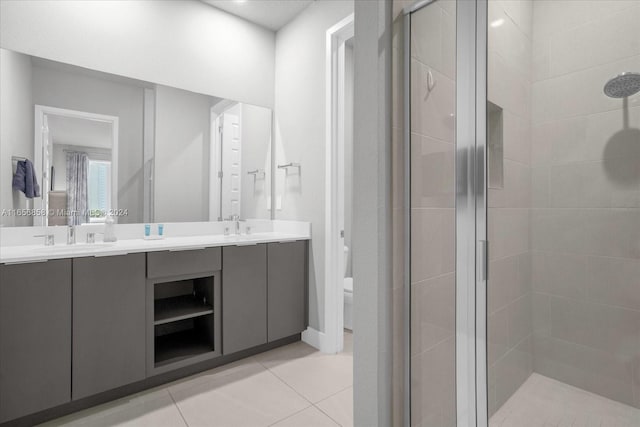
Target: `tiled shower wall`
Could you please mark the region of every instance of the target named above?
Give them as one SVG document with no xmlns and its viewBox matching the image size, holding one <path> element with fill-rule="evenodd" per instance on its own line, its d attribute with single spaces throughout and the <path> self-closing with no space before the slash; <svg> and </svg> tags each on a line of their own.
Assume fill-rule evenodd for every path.
<svg viewBox="0 0 640 427">
<path fill-rule="evenodd" d="M 530 242 L 531 210 L 531 83 L 532 1 L 489 0 L 488 8 L 488 100 L 502 109 L 503 133 L 503 151 L 495 156 L 503 165 L 503 184 L 489 189 L 488 233 L 490 259 L 488 293 L 488 317 L 489 413 L 493 414 L 520 386 L 533 371 L 531 263 Z M 490 161 L 490 174 L 495 163 Z M 492 147 L 489 155 L 493 158 Z"/>
<path fill-rule="evenodd" d="M 636 1 L 536 1 L 533 7 L 532 165 L 533 173 L 532 247 L 534 338 L 534 369 L 539 373 L 621 402 L 640 407 L 640 94 L 629 97 L 626 106 L 624 100 L 607 98 L 603 93 L 603 86 L 608 79 L 624 71 L 640 71 L 640 3 Z"/>
<path fill-rule="evenodd" d="M 489 0 L 489 31 L 489 100 L 503 109 L 504 133 L 504 188 L 490 190 L 489 205 L 490 273 L 489 296 L 489 394 L 491 414 L 506 401 L 533 370 L 540 373 L 623 402 L 640 405 L 640 94 L 629 99 L 626 111 L 623 102 L 602 96 L 602 87 L 608 78 L 622 71 L 640 71 L 640 4 L 636 1 Z M 449 426 L 455 421 L 454 362 L 453 186 L 454 182 L 454 68 L 455 12 L 453 2 L 440 0 L 413 15 L 412 54 L 412 296 L 412 425 Z M 402 41 L 401 8 L 412 2 L 408 0 L 395 0 L 393 75 L 394 230 L 394 253 L 401 254 L 402 202 Z M 394 336 L 400 337 L 402 310 L 402 255 L 394 257 Z M 401 390 L 399 343 L 394 345 L 394 386 Z M 436 84 L 429 94 L 426 89 L 426 71 L 431 70 Z M 401 400 L 395 399 L 394 409 L 400 410 Z"/>
</svg>

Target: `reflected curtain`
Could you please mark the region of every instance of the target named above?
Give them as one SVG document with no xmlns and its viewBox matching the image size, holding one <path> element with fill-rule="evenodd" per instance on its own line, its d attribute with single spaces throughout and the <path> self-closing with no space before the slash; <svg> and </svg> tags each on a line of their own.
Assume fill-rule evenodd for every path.
<svg viewBox="0 0 640 427">
<path fill-rule="evenodd" d="M 68 221 L 68 225 L 77 225 L 89 222 L 88 201 L 88 157 L 87 153 L 81 152 L 67 152 L 66 157 L 66 183 L 67 195 Z"/>
</svg>

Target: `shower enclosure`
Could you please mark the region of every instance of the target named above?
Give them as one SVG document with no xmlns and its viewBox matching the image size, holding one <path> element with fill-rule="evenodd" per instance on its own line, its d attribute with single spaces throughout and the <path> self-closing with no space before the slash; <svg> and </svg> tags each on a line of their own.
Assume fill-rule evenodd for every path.
<svg viewBox="0 0 640 427">
<path fill-rule="evenodd" d="M 407 424 L 414 426 L 640 426 L 640 73 L 640 1 L 596 0 L 423 0 L 404 8 L 404 131 L 407 178 L 406 254 L 407 331 L 410 343 L 406 358 Z"/>
</svg>

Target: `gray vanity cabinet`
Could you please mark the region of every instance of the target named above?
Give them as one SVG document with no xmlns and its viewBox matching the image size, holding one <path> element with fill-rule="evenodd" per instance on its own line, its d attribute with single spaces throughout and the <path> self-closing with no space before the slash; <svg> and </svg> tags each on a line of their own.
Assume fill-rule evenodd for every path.
<svg viewBox="0 0 640 427">
<path fill-rule="evenodd" d="M 228 246 L 223 248 L 222 263 L 222 324 L 223 354 L 229 354 L 256 346 L 267 342 L 267 244 L 244 246 Z"/>
<path fill-rule="evenodd" d="M 307 243 L 303 241 L 282 243 L 268 243 L 268 250 L 268 341 L 273 341 L 302 332 L 306 327 L 306 295 L 307 257 L 306 253 Z"/>
<path fill-rule="evenodd" d="M 145 253 L 119 256 L 77 258 L 73 260 L 73 364 L 72 387 L 74 400 L 89 396 L 144 379 L 146 375 L 146 335 L 145 331 L 146 311 Z"/>
<path fill-rule="evenodd" d="M 69 402 L 71 397 L 71 260 L 51 260 L 46 262 L 11 265 L 0 265 L 0 423 Z"/>
</svg>

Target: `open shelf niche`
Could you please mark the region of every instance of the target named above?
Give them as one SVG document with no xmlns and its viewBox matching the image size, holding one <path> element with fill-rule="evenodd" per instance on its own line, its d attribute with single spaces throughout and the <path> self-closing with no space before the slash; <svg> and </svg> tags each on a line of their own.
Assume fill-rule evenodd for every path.
<svg viewBox="0 0 640 427">
<path fill-rule="evenodd" d="M 218 275 L 201 277 L 152 283 L 153 299 L 153 337 L 154 345 L 153 368 L 160 368 L 196 358 L 205 358 L 214 357 L 220 354 L 219 326 L 219 301 L 220 294 L 219 290 Z"/>
</svg>

